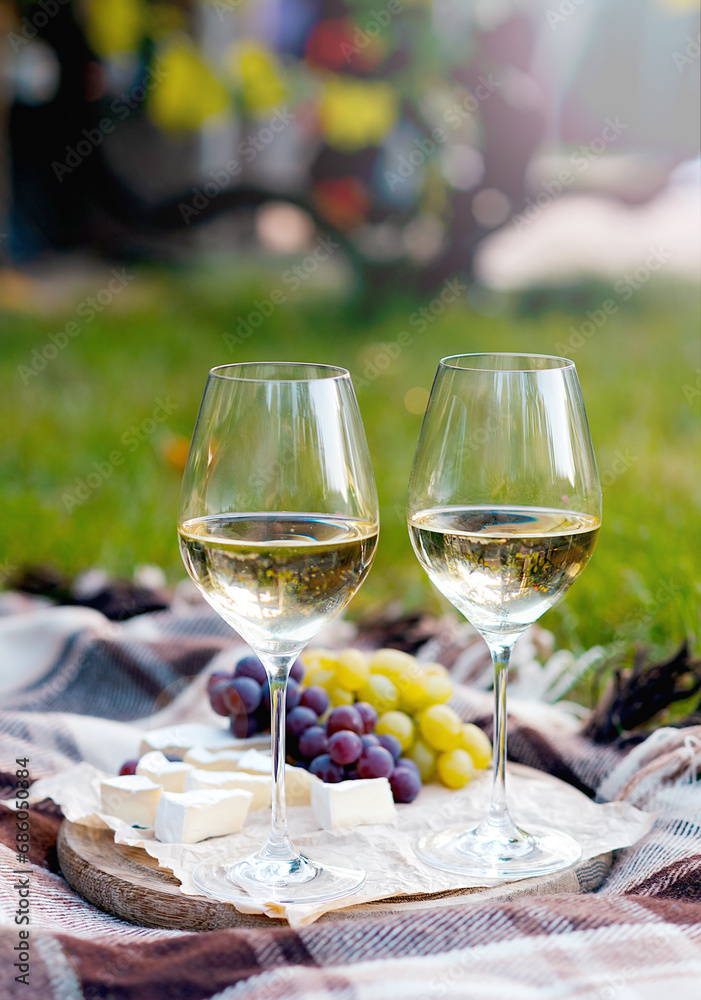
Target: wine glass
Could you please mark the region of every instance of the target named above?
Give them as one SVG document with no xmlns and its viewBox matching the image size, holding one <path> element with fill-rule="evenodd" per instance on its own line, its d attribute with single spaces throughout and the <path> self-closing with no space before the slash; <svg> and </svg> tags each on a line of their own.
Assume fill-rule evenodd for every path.
<svg viewBox="0 0 701 1000">
<path fill-rule="evenodd" d="M 543 827 L 525 833 L 511 819 L 506 801 L 506 687 L 510 654 L 519 636 L 560 599 L 591 558 L 600 526 L 602 494 L 575 364 L 566 359 L 534 354 L 464 354 L 442 359 L 439 365 L 417 446 L 409 485 L 408 524 L 414 552 L 433 583 L 485 638 L 494 663 L 494 767 L 491 805 L 487 816 L 476 827 L 456 827 L 426 834 L 416 844 L 418 857 L 439 868 L 493 881 L 551 873 L 576 862 L 582 851 L 570 835 Z"/>
<path fill-rule="evenodd" d="M 178 521 L 181 552 L 187 571 L 208 602 L 253 648 L 264 665 L 270 685 L 272 768 L 272 826 L 267 844 L 257 853 L 234 863 L 227 856 L 202 861 L 193 874 L 196 883 L 205 892 L 232 900 L 241 896 L 241 888 L 256 898 L 294 904 L 333 899 L 355 891 L 366 879 L 362 869 L 297 853 L 287 834 L 285 788 L 285 702 L 290 667 L 309 640 L 347 605 L 369 572 L 377 544 L 379 526 L 377 494 L 362 422 L 348 370 L 324 365 L 264 362 L 226 365 L 210 370 L 184 475 Z"/>
</svg>

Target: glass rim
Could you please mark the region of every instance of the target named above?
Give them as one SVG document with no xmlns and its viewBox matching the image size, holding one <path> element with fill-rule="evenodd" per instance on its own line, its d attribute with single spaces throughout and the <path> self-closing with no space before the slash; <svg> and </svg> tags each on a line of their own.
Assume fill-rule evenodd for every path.
<svg viewBox="0 0 701 1000">
<path fill-rule="evenodd" d="M 337 366 L 320 363 L 306 362 L 281 362 L 261 361 L 259 362 L 249 362 L 231 363 L 212 367 L 209 373 L 210 377 L 233 381 L 241 381 L 267 383 L 298 383 L 311 382 L 329 379 L 350 379 L 350 373 L 347 369 Z M 244 374 L 244 369 L 262 369 L 260 368 L 281 369 L 293 369 L 308 370 L 309 374 L 305 377 L 266 377 Z M 240 370 L 241 374 L 233 374 L 234 369 Z M 317 370 L 319 374 L 311 374 L 311 370 Z"/>
<path fill-rule="evenodd" d="M 449 369 L 479 372 L 491 372 L 505 374 L 520 374 L 532 372 L 571 370 L 576 368 L 574 361 L 565 357 L 527 352 L 475 352 L 470 353 L 450 355 L 440 359 L 439 365 Z M 472 366 L 468 364 L 453 364 L 449 362 L 479 358 L 484 359 L 493 358 L 514 359 L 537 359 L 555 363 L 539 367 L 517 367 L 509 368 Z"/>
</svg>

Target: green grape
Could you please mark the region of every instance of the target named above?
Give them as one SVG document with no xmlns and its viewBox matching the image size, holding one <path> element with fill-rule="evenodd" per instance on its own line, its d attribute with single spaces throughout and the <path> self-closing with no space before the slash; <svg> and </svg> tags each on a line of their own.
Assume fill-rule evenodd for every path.
<svg viewBox="0 0 701 1000">
<path fill-rule="evenodd" d="M 411 713 L 430 704 L 428 693 L 428 677 L 415 661 L 413 667 L 407 670 L 394 681 L 397 687 L 400 699 L 399 704 L 403 711 Z"/>
<path fill-rule="evenodd" d="M 420 738 L 415 741 L 413 746 L 406 755 L 415 762 L 418 766 L 421 778 L 424 783 L 430 781 L 436 770 L 436 755 L 435 751 L 431 749 L 425 741 Z"/>
<path fill-rule="evenodd" d="M 453 687 L 449 678 L 445 678 L 439 675 L 429 675 L 426 680 L 427 704 L 442 704 L 448 701 L 453 692 Z"/>
<path fill-rule="evenodd" d="M 348 691 L 357 691 L 366 683 L 370 672 L 367 657 L 358 649 L 346 649 L 338 654 L 335 674 L 338 685 Z"/>
<path fill-rule="evenodd" d="M 492 757 L 492 746 L 489 739 L 482 729 L 471 723 L 462 723 L 459 748 L 466 751 L 472 758 L 475 768 L 482 769 L 488 766 Z"/>
<path fill-rule="evenodd" d="M 406 672 L 416 667 L 416 660 L 409 654 L 396 649 L 387 648 L 376 651 L 371 657 L 369 667 L 371 674 L 379 674 L 388 677 L 395 683 Z"/>
<path fill-rule="evenodd" d="M 431 706 L 419 714 L 418 721 L 421 735 L 426 742 L 433 748 L 440 751 L 448 751 L 457 747 L 460 740 L 462 723 L 458 715 L 446 705 L 440 704 Z"/>
<path fill-rule="evenodd" d="M 475 770 L 471 755 L 466 751 L 459 748 L 439 754 L 437 761 L 437 769 L 440 780 L 447 787 L 453 789 L 459 789 L 468 783 Z"/>
<path fill-rule="evenodd" d="M 330 687 L 335 687 L 337 683 L 336 678 L 335 670 L 319 666 L 315 668 L 311 668 L 305 677 L 305 687 L 318 686 L 322 687 L 328 691 Z"/>
<path fill-rule="evenodd" d="M 354 694 L 338 686 L 334 687 L 330 687 L 327 689 L 333 707 L 338 707 L 342 705 L 352 705 L 354 702 Z"/>
<path fill-rule="evenodd" d="M 408 715 L 401 711 L 391 710 L 383 714 L 379 719 L 375 728 L 376 735 L 390 734 L 396 736 L 401 745 L 402 751 L 406 751 L 413 743 L 415 734 L 413 721 Z"/>
<path fill-rule="evenodd" d="M 366 683 L 357 693 L 357 700 L 367 702 L 380 714 L 395 709 L 398 704 L 398 693 L 393 681 L 381 674 L 371 674 L 370 674 Z"/>
</svg>

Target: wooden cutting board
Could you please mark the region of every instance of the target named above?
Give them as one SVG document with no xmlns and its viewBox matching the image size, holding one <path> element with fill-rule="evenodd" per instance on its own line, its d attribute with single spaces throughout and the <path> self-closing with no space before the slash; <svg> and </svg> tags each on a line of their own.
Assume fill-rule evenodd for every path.
<svg viewBox="0 0 701 1000">
<path fill-rule="evenodd" d="M 58 840 L 58 856 L 63 874 L 71 886 L 90 903 L 115 916 L 143 926 L 198 931 L 218 929 L 235 926 L 272 926 L 269 917 L 240 913 L 232 904 L 180 894 L 178 880 L 171 874 L 158 868 L 157 862 L 142 849 L 115 844 L 112 830 L 88 828 L 65 820 L 61 827 Z M 436 894 L 395 897 L 330 912 L 321 920 L 356 919 L 412 910 L 472 904 L 492 898 L 511 899 L 526 895 L 562 892 L 579 893 L 592 891 L 600 886 L 612 864 L 612 854 L 608 853 L 576 864 L 558 873 L 487 889 L 461 889 Z"/>
</svg>

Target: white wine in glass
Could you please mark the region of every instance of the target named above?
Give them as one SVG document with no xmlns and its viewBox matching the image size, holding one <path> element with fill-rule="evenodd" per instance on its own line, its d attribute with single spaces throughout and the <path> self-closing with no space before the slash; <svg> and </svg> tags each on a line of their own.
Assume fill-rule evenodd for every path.
<svg viewBox="0 0 701 1000">
<path fill-rule="evenodd" d="M 597 540 L 601 516 L 601 492 L 584 406 L 574 364 L 567 359 L 529 355 L 484 354 L 449 357 L 440 362 L 416 451 L 409 489 L 408 525 L 414 551 L 433 583 L 484 637 L 492 655 L 495 670 L 494 771 L 491 808 L 477 827 L 456 827 L 422 836 L 415 847 L 420 857 L 434 866 L 495 881 L 551 873 L 576 862 L 581 848 L 571 836 L 543 827 L 525 833 L 511 819 L 506 801 L 506 687 L 510 654 L 519 635 L 559 600 L 589 561 Z"/>
<path fill-rule="evenodd" d="M 220 856 L 200 863 L 193 879 L 202 890 L 222 898 L 237 899 L 242 889 L 258 899 L 288 903 L 305 903 L 337 898 L 356 891 L 365 881 L 364 871 L 336 858 L 309 857 L 296 851 L 287 835 L 285 793 L 285 692 L 291 665 L 309 640 L 347 605 L 367 576 L 376 550 L 379 526 L 377 495 L 365 437 L 349 372 L 331 366 L 287 363 L 249 363 L 211 369 L 184 475 L 178 525 L 181 551 L 188 573 L 213 608 L 249 643 L 264 664 L 271 690 L 272 824 L 268 843 L 256 854 L 239 860 Z"/>
</svg>

